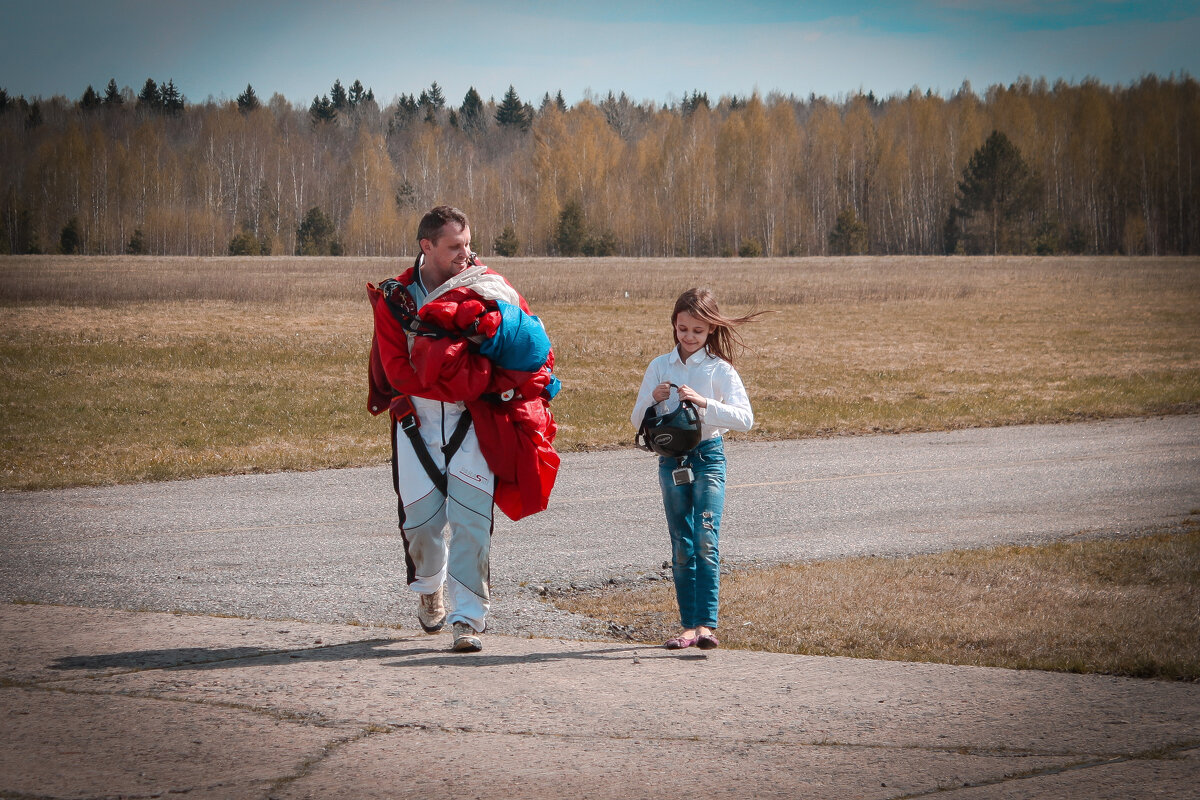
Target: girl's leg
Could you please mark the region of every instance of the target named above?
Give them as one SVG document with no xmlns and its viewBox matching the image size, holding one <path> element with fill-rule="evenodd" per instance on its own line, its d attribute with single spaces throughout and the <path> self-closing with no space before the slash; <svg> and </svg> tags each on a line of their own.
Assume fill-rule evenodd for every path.
<svg viewBox="0 0 1200 800">
<path fill-rule="evenodd" d="M 678 465 L 677 459 L 660 458 L 659 475 L 665 513 L 672 546 L 672 572 L 676 596 L 680 614 L 680 624 L 686 631 L 696 628 L 695 608 L 696 552 L 693 529 L 692 484 L 675 486 L 671 474 Z"/>
<path fill-rule="evenodd" d="M 694 624 L 710 629 L 718 626 L 720 568 L 719 545 L 719 531 L 723 510 L 726 467 L 721 438 L 703 444 L 690 460 L 695 477 L 692 487 L 692 515 L 691 526 L 695 543 L 694 598 Z"/>
</svg>

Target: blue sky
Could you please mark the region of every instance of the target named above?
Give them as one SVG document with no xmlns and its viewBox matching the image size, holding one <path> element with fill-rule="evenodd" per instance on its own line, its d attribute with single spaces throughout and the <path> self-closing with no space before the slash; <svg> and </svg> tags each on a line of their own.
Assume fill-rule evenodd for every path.
<svg viewBox="0 0 1200 800">
<path fill-rule="evenodd" d="M 968 79 L 977 92 L 994 83 L 1008 84 L 1025 75 L 1078 82 L 1089 76 L 1109 84 L 1128 84 L 1147 74 L 1200 74 L 1200 2 L 917 0 L 897 2 L 734 0 L 615 0 L 587 2 L 452 0 L 399 1 L 231 0 L 0 0 L 0 84 L 10 95 L 79 97 L 88 83 L 101 91 L 110 78 L 137 91 L 148 77 L 173 81 L 191 102 L 235 97 L 249 82 L 264 101 L 276 92 L 305 105 L 339 79 L 347 86 L 356 78 L 373 89 L 382 106 L 401 93 L 417 94 L 436 80 L 452 105 L 458 105 L 469 86 L 498 101 L 511 83 L 527 102 L 561 90 L 568 103 L 623 90 L 633 99 L 668 103 L 697 88 L 711 96 L 780 93 L 835 97 L 862 90 L 885 96 L 917 88 L 948 94 Z"/>
</svg>

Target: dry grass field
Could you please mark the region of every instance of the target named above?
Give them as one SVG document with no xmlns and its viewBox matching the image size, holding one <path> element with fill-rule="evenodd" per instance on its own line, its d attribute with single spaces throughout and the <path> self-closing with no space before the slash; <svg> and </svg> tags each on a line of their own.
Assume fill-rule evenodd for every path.
<svg viewBox="0 0 1200 800">
<path fill-rule="evenodd" d="M 727 312 L 774 311 L 743 330 L 750 348 L 738 361 L 759 420 L 751 439 L 939 429 L 1193 411 L 1200 405 L 1200 258 L 891 258 L 648 260 L 622 259 L 495 259 L 491 262 L 525 294 L 551 333 L 565 390 L 555 404 L 561 449 L 608 448 L 632 442 L 628 416 L 645 364 L 670 346 L 668 315 L 677 292 L 692 285 L 711 285 Z M 0 257 L 0 400 L 2 404 L 0 489 L 26 489 L 177 478 L 213 474 L 378 464 L 387 459 L 385 425 L 365 412 L 365 363 L 371 324 L 363 285 L 398 273 L 406 263 L 388 259 L 73 257 Z"/>
<path fill-rule="evenodd" d="M 1200 520 L 1192 520 L 1183 529 L 1127 540 L 1067 542 L 1039 547 L 1016 547 L 925 555 L 901 559 L 859 558 L 737 572 L 722 578 L 719 634 L 723 646 L 778 652 L 1079 672 L 1099 672 L 1149 678 L 1200 680 Z M 670 583 L 558 597 L 555 605 L 596 618 L 601 632 L 612 622 L 625 626 L 635 640 L 658 643 L 678 633 L 678 611 Z"/>
</svg>

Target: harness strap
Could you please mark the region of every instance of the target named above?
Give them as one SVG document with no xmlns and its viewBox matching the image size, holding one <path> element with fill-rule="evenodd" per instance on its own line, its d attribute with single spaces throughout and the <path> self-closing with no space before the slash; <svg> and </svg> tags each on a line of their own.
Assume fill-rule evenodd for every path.
<svg viewBox="0 0 1200 800">
<path fill-rule="evenodd" d="M 448 479 L 446 473 L 441 470 L 433 459 L 425 442 L 419 432 L 419 421 L 410 401 L 408 411 L 398 420 L 397 424 L 410 440 L 415 454 L 433 484 L 445 497 L 448 493 Z M 449 440 L 441 449 L 447 466 L 462 444 L 469 430 L 472 420 L 470 412 L 464 409 Z"/>
<path fill-rule="evenodd" d="M 380 282 L 377 288 L 383 292 L 385 301 L 394 318 L 404 330 L 418 336 L 437 338 L 457 337 L 468 338 L 477 333 L 478 319 L 468 329 L 461 331 L 450 331 L 421 318 L 414 310 L 406 307 L 406 303 L 393 297 L 396 292 L 408 292 L 397 279 L 392 278 Z M 468 258 L 468 267 L 478 266 L 476 253 L 472 252 Z M 423 261 L 423 256 L 418 255 L 413 266 L 413 270 L 419 270 Z"/>
<path fill-rule="evenodd" d="M 447 464 L 459 449 L 469 430 L 472 420 L 469 410 L 464 409 L 448 442 L 442 449 Z"/>
<path fill-rule="evenodd" d="M 458 335 L 446 330 L 435 324 L 421 318 L 407 307 L 405 302 L 395 296 L 398 292 L 408 292 L 396 279 L 388 279 L 380 283 L 377 288 L 383 292 L 385 303 L 393 317 L 404 330 L 418 336 L 437 338 L 443 338 Z"/>
</svg>

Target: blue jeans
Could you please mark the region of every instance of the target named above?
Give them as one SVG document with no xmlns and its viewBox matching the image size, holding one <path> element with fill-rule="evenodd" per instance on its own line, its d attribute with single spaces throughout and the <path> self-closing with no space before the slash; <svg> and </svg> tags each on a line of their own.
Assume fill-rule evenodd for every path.
<svg viewBox="0 0 1200 800">
<path fill-rule="evenodd" d="M 718 540 L 721 517 L 723 512 L 726 466 L 722 439 L 718 437 L 701 443 L 684 458 L 684 466 L 690 467 L 695 475 L 692 483 L 676 486 L 672 478 L 672 471 L 679 467 L 679 458 L 659 458 L 659 477 L 673 553 L 673 576 L 681 623 L 684 628 L 717 627 L 720 571 Z"/>
</svg>

